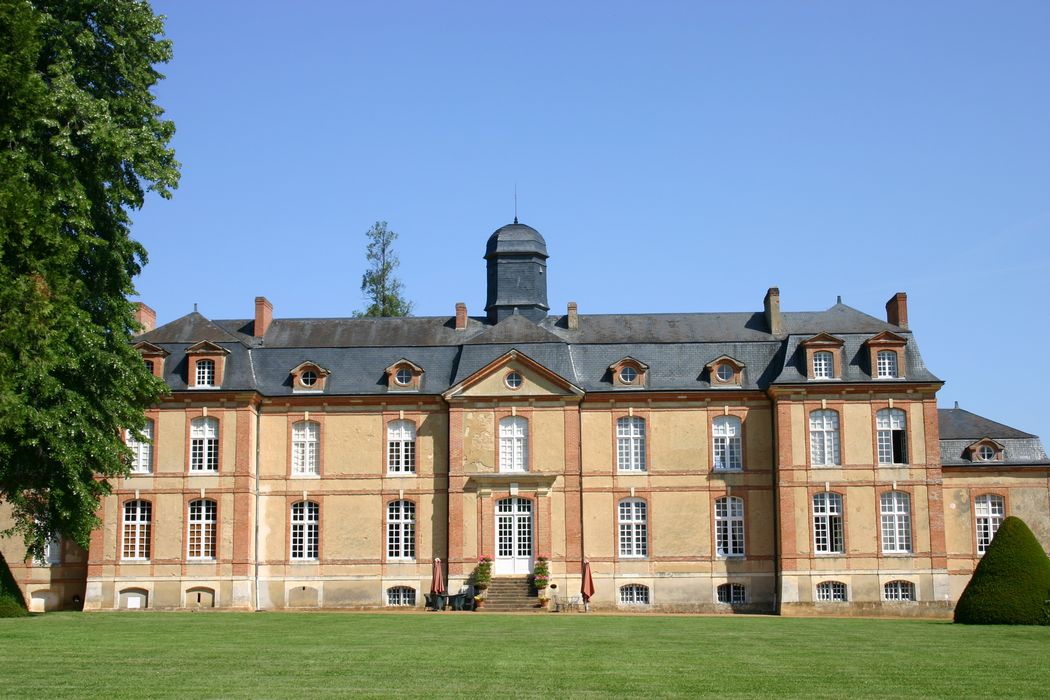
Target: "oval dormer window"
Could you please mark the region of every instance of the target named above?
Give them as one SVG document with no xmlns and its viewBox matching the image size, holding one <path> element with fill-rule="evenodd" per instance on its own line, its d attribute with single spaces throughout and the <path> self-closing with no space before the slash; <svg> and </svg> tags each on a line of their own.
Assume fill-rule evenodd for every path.
<svg viewBox="0 0 1050 700">
<path fill-rule="evenodd" d="M 300 379 L 302 385 L 309 387 L 314 386 L 316 383 L 318 378 L 317 373 L 312 370 L 306 370 L 301 374 Z"/>
<path fill-rule="evenodd" d="M 620 380 L 625 384 L 631 384 L 636 381 L 638 374 L 635 368 L 628 366 L 624 366 L 619 373 Z"/>
<path fill-rule="evenodd" d="M 716 376 L 720 382 L 728 382 L 732 380 L 734 376 L 734 370 L 727 362 L 719 365 L 716 371 Z"/>
<path fill-rule="evenodd" d="M 409 368 L 403 367 L 397 370 L 395 374 L 395 381 L 398 385 L 405 386 L 409 385 L 412 381 L 413 377 L 412 371 Z"/>
</svg>

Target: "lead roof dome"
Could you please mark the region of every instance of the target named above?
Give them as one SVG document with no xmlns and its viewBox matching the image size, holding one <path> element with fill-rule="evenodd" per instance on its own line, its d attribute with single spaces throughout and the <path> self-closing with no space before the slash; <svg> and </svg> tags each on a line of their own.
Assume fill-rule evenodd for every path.
<svg viewBox="0 0 1050 700">
<path fill-rule="evenodd" d="M 485 257 L 487 259 L 499 254 L 536 254 L 548 257 L 545 240 L 540 233 L 530 226 L 518 223 L 516 218 L 514 223 L 506 225 L 496 230 L 487 241 Z"/>
</svg>

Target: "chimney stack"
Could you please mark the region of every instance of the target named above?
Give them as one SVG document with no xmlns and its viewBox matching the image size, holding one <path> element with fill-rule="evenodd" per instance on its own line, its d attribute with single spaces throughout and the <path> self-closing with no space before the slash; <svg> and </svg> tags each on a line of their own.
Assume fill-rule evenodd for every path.
<svg viewBox="0 0 1050 700">
<path fill-rule="evenodd" d="M 136 302 L 135 320 L 143 327 L 141 333 L 149 332 L 155 329 L 156 325 L 156 311 L 142 302 Z"/>
<path fill-rule="evenodd" d="M 272 315 L 273 305 L 264 297 L 258 295 L 255 299 L 255 317 L 253 329 L 253 335 L 257 338 L 262 338 L 266 333 L 272 321 Z"/>
<path fill-rule="evenodd" d="M 782 324 L 780 306 L 780 293 L 778 287 L 770 287 L 764 298 L 764 313 L 769 331 L 773 336 L 782 336 Z"/>
<path fill-rule="evenodd" d="M 891 324 L 896 325 L 903 329 L 908 329 L 907 295 L 903 292 L 897 292 L 886 304 L 887 322 Z"/>
<path fill-rule="evenodd" d="M 568 330 L 578 330 L 579 325 L 577 307 L 577 302 L 568 302 L 567 309 L 567 317 L 566 321 Z"/>
<path fill-rule="evenodd" d="M 456 302 L 455 327 L 456 330 L 463 330 L 466 328 L 468 319 L 467 312 L 467 308 L 465 302 Z"/>
</svg>

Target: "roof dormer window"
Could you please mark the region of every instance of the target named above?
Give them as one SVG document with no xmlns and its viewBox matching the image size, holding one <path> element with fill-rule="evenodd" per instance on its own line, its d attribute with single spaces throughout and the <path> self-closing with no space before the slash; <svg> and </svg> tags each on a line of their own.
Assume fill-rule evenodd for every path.
<svg viewBox="0 0 1050 700">
<path fill-rule="evenodd" d="M 805 372 L 808 380 L 829 380 L 842 378 L 842 349 L 845 341 L 826 332 L 822 332 L 799 343 L 805 359 Z"/>
<path fill-rule="evenodd" d="M 898 379 L 904 377 L 904 353 L 907 340 L 903 337 L 887 330 L 869 339 L 866 343 L 869 349 L 872 375 L 875 379 Z"/>
<path fill-rule="evenodd" d="M 998 442 L 990 438 L 982 438 L 967 448 L 971 461 L 978 462 L 994 462 L 1003 460 L 1004 450 L 1004 446 Z"/>
<path fill-rule="evenodd" d="M 711 385 L 718 388 L 739 387 L 742 383 L 742 373 L 745 368 L 744 364 L 729 356 L 724 355 L 717 358 L 705 366 Z"/>
<path fill-rule="evenodd" d="M 308 361 L 302 363 L 291 370 L 290 374 L 293 392 L 324 392 L 327 377 L 330 375 L 330 371 L 313 362 Z"/>
<path fill-rule="evenodd" d="M 625 384 L 632 384 L 638 379 L 638 372 L 633 366 L 628 365 L 623 367 L 622 367 L 619 373 L 620 380 Z"/>
<path fill-rule="evenodd" d="M 143 358 L 146 367 L 149 372 L 159 378 L 164 376 L 163 370 L 165 358 L 169 355 L 169 352 L 158 346 L 148 342 L 143 341 L 134 345 L 134 348 L 139 351 Z"/>
<path fill-rule="evenodd" d="M 385 372 L 389 391 L 419 391 L 424 371 L 421 367 L 407 359 L 403 358 L 386 368 Z"/>
<path fill-rule="evenodd" d="M 631 357 L 625 357 L 608 367 L 614 386 L 625 388 L 643 388 L 647 382 L 647 373 L 649 366 Z"/>
<path fill-rule="evenodd" d="M 226 357 L 230 352 L 224 348 L 210 341 L 202 341 L 193 345 L 186 350 L 188 362 L 188 387 L 195 389 L 215 389 L 221 387 L 224 378 Z"/>
<path fill-rule="evenodd" d="M 211 359 L 201 359 L 196 362 L 196 378 L 195 385 L 199 388 L 210 388 L 215 386 L 215 362 Z"/>
</svg>

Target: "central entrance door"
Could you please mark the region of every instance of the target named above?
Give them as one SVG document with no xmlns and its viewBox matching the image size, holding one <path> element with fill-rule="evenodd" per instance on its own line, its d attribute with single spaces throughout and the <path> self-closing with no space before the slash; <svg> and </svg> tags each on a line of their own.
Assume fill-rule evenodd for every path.
<svg viewBox="0 0 1050 700">
<path fill-rule="evenodd" d="M 495 562 L 495 575 L 527 574 L 531 573 L 533 551 L 532 502 L 522 498 L 512 497 L 499 500 L 496 505 L 496 535 L 497 547 Z"/>
</svg>

